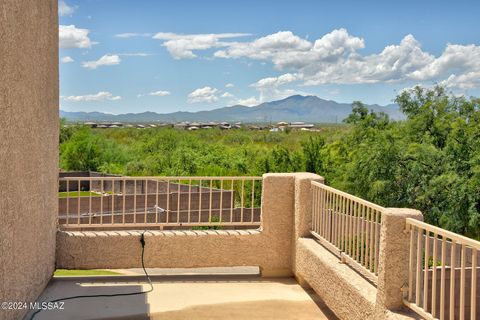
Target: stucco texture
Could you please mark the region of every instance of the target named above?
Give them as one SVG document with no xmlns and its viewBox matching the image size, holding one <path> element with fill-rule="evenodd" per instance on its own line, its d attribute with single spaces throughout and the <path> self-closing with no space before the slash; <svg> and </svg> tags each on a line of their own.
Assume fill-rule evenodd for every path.
<svg viewBox="0 0 480 320">
<path fill-rule="evenodd" d="M 401 303 L 401 289 L 406 280 L 408 241 L 405 230 L 405 218 L 410 217 L 421 219 L 421 213 L 415 210 L 388 208 L 383 212 L 381 237 L 378 288 L 346 264 L 341 263 L 339 259 L 310 236 L 311 214 L 311 181 L 323 182 L 323 178 L 317 175 L 305 173 L 289 174 L 266 174 L 263 178 L 261 228 L 254 230 L 157 231 L 146 231 L 145 266 L 153 268 L 188 268 L 244 266 L 259 266 L 263 276 L 279 276 L 294 275 L 302 286 L 309 286 L 314 289 L 339 319 L 413 319 L 412 313 L 404 310 Z M 142 230 L 126 231 L 59 231 L 57 235 L 57 267 L 70 269 L 119 268 L 138 268 L 141 264 L 140 256 L 141 246 L 139 241 Z"/>
<path fill-rule="evenodd" d="M 402 299 L 403 294 L 401 290 L 408 282 L 409 256 L 410 245 L 409 238 L 409 233 L 405 232 L 406 226 L 406 218 L 411 218 L 419 220 L 423 220 L 423 216 L 421 212 L 415 209 L 399 208 L 386 208 L 382 213 L 382 225 L 380 238 L 378 286 L 376 312 L 378 318 L 383 317 L 390 310 L 400 310 L 404 309 Z"/>
<path fill-rule="evenodd" d="M 257 230 L 218 230 L 196 231 L 146 231 L 145 263 L 147 267 L 164 268 L 184 268 L 230 266 L 259 266 L 264 276 L 282 276 L 291 274 L 292 266 L 292 253 L 293 243 L 295 174 L 265 174 L 263 181 L 262 204 L 262 227 Z M 60 231 L 57 236 L 57 267 L 73 269 L 106 268 L 132 268 L 140 266 L 140 244 L 139 239 L 141 230 L 136 231 L 93 231 L 89 232 L 71 231 L 72 232 Z"/>
<path fill-rule="evenodd" d="M 373 319 L 375 307 L 376 292 L 376 288 L 347 265 L 339 262 L 338 258 L 331 253 L 313 239 L 302 238 L 297 241 L 296 248 L 296 268 L 297 276 L 306 281 L 322 298 L 330 309 L 341 319 L 356 319 L 360 320 L 369 319 Z"/>
<path fill-rule="evenodd" d="M 0 301 L 34 301 L 44 289 L 54 270 L 57 198 L 58 150 L 58 23 L 57 0 L 28 1 L 24 0 L 1 0 L 0 5 L 0 186 L 0 269 Z M 0 310 L 0 319 L 14 319 L 21 318 L 25 311 L 10 311 Z"/>
</svg>

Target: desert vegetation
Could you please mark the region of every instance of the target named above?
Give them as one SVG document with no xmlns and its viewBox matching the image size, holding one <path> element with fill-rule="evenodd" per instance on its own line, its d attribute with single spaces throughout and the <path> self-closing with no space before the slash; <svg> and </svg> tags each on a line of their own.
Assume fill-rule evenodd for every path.
<svg viewBox="0 0 480 320">
<path fill-rule="evenodd" d="M 426 89 L 417 87 L 403 92 L 396 97 L 395 101 L 407 117 L 406 121 L 392 121 L 384 114 L 372 112 L 360 102 L 354 102 L 352 112 L 343 125 L 323 125 L 318 132 L 290 131 L 278 132 L 239 130 L 221 131 L 216 129 L 192 131 L 162 128 L 143 130 L 124 128 L 105 130 L 61 124 L 60 147 L 61 168 L 67 170 L 88 170 L 138 176 L 147 175 L 215 175 L 219 176 L 258 175 L 269 172 L 284 172 L 305 171 L 317 173 L 325 177 L 328 184 L 384 206 L 395 207 L 412 207 L 423 211 L 426 222 L 475 238 L 480 239 L 480 100 L 475 98 L 456 97 L 449 94 L 441 87 Z"/>
</svg>

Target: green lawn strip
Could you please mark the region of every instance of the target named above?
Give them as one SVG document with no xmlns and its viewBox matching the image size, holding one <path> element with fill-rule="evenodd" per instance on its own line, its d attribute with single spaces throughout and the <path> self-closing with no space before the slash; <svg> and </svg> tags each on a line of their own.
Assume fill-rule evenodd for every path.
<svg viewBox="0 0 480 320">
<path fill-rule="evenodd" d="M 54 276 L 82 276 L 103 275 L 121 275 L 121 273 L 111 271 L 107 270 L 94 269 L 88 270 L 74 270 L 60 269 L 56 269 L 54 273 Z"/>
<path fill-rule="evenodd" d="M 80 191 L 80 195 L 78 191 L 71 191 L 69 192 L 59 192 L 59 198 L 66 198 L 67 196 L 71 198 L 73 197 L 84 196 L 89 196 L 96 197 L 100 196 L 100 194 L 88 191 Z"/>
<path fill-rule="evenodd" d="M 78 191 L 71 191 L 69 192 L 59 192 L 59 198 L 66 198 L 68 194 L 69 199 L 70 198 L 74 198 L 79 196 L 81 197 L 86 197 L 90 196 L 95 197 L 100 197 L 101 195 L 100 193 L 88 191 L 80 191 L 80 196 L 78 193 Z M 111 191 L 107 191 L 104 193 L 111 194 L 113 193 Z"/>
</svg>

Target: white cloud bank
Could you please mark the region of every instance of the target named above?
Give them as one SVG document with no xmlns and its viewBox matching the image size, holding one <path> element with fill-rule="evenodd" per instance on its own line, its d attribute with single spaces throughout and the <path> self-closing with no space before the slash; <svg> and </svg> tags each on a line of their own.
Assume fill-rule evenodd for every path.
<svg viewBox="0 0 480 320">
<path fill-rule="evenodd" d="M 72 48 L 89 48 L 95 43 L 91 41 L 88 35 L 90 30 L 86 29 L 76 28 L 75 25 L 59 25 L 59 44 L 60 48 L 67 48 L 65 49 Z"/>
<path fill-rule="evenodd" d="M 260 80 L 253 86 L 259 90 L 267 86 L 275 86 L 275 81 L 288 81 L 293 76 L 304 85 L 385 83 L 416 82 L 436 82 L 445 84 L 447 87 L 464 89 L 480 87 L 480 46 L 473 44 L 467 45 L 447 44 L 443 52 L 438 56 L 422 50 L 421 44 L 410 34 L 405 36 L 399 43 L 386 46 L 381 52 L 367 55 L 361 54 L 361 50 L 366 47 L 365 39 L 349 34 L 346 29 L 340 28 L 332 31 L 313 41 L 302 38 L 289 31 L 282 31 L 249 41 L 233 41 L 230 39 L 248 36 L 249 34 L 233 33 L 182 35 L 171 33 L 157 33 L 153 38 L 164 40 L 163 44 L 175 59 L 196 58 L 195 51 L 217 48 L 214 57 L 226 59 L 237 59 L 241 58 L 272 63 L 277 70 L 284 70 L 289 78 L 273 79 L 274 77 Z"/>
<path fill-rule="evenodd" d="M 121 61 L 119 55 L 114 54 L 112 55 L 108 54 L 103 56 L 100 59 L 92 61 L 87 61 L 82 63 L 82 66 L 86 68 L 91 70 L 96 69 L 101 66 L 105 66 L 118 65 Z"/>
<path fill-rule="evenodd" d="M 121 96 L 114 96 L 111 92 L 102 91 L 95 94 L 91 94 L 75 96 L 61 96 L 60 98 L 64 100 L 64 101 L 73 102 L 82 102 L 101 101 L 106 101 L 104 100 L 114 101 L 121 100 Z"/>
<path fill-rule="evenodd" d="M 223 47 L 230 44 L 227 42 L 220 41 L 223 39 L 228 39 L 248 36 L 251 34 L 241 33 L 230 33 L 208 34 L 177 34 L 173 33 L 159 32 L 154 35 L 152 39 L 163 40 L 163 46 L 165 46 L 173 58 L 178 59 L 189 59 L 197 57 L 193 52 L 195 50 L 204 50 L 217 47 Z"/>
</svg>

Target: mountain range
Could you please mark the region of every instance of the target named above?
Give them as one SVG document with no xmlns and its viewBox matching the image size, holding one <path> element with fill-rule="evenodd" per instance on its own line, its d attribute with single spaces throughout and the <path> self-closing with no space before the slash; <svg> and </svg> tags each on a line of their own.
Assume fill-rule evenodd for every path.
<svg viewBox="0 0 480 320">
<path fill-rule="evenodd" d="M 72 122 L 83 122 L 87 121 L 104 122 L 128 122 L 135 123 L 158 122 L 209 121 L 230 121 L 234 122 L 239 121 L 249 123 L 258 122 L 262 123 L 284 121 L 288 122 L 301 121 L 315 123 L 335 123 L 340 122 L 350 114 L 352 110 L 352 105 L 347 103 L 340 103 L 330 100 L 325 100 L 315 96 L 308 96 L 294 95 L 284 99 L 275 101 L 267 102 L 251 107 L 241 105 L 237 105 L 205 111 L 191 112 L 182 111 L 171 113 L 162 114 L 154 112 L 130 113 L 116 115 L 99 112 L 74 112 L 60 111 L 60 117 Z M 366 107 L 376 112 L 383 112 L 389 115 L 391 119 L 398 120 L 405 118 L 397 105 L 393 104 L 382 106 L 374 104 Z"/>
</svg>

